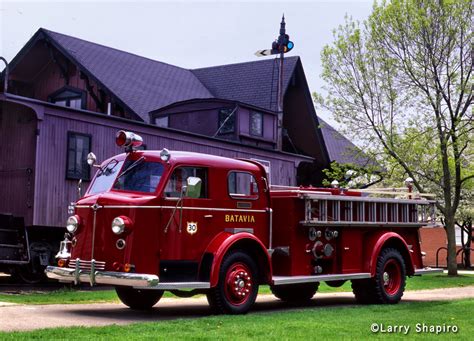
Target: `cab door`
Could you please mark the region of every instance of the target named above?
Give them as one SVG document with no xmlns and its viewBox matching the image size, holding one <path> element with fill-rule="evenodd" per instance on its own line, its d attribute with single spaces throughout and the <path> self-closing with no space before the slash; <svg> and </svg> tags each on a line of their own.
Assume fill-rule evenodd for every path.
<svg viewBox="0 0 474 341">
<path fill-rule="evenodd" d="M 209 229 L 212 222 L 212 200 L 209 194 L 209 171 L 207 167 L 191 166 L 183 166 L 175 168 L 167 183 L 163 192 L 162 219 L 162 232 L 161 259 L 188 261 L 199 261 L 202 255 L 202 251 L 209 242 L 213 234 Z M 193 185 L 193 191 L 186 190 L 187 182 L 190 177 L 195 181 L 199 179 L 198 184 Z"/>
</svg>

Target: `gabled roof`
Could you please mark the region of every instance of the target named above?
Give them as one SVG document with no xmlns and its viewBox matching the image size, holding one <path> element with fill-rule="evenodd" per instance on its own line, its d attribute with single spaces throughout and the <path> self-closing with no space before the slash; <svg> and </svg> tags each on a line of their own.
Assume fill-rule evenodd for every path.
<svg viewBox="0 0 474 341">
<path fill-rule="evenodd" d="M 279 67 L 279 61 L 275 59 L 265 59 L 256 61 L 218 66 L 203 68 L 191 70 L 215 97 L 225 99 L 234 100 L 270 110 L 277 111 L 276 104 L 277 106 L 277 87 Z M 299 58 L 298 56 L 284 58 L 283 74 L 283 89 L 287 89 L 290 80 Z"/>
<path fill-rule="evenodd" d="M 11 64 L 11 69 L 27 53 L 28 47 L 42 39 L 46 39 L 102 87 L 109 91 L 121 103 L 145 122 L 150 123 L 149 113 L 176 103 L 198 99 L 219 99 L 235 101 L 271 111 L 277 111 L 276 93 L 279 68 L 279 60 L 273 58 L 249 62 L 225 65 L 189 70 L 63 34 L 40 28 L 14 59 Z M 317 117 L 311 102 L 311 98 L 299 56 L 285 58 L 283 68 L 283 89 L 285 94 L 294 73 L 301 72 L 312 118 L 315 122 L 314 131 L 319 139 L 320 134 L 316 128 L 319 119 L 321 132 L 324 141 L 319 142 L 326 145 L 329 160 L 341 163 L 355 163 L 363 166 L 370 162 L 363 152 L 328 124 Z"/>
<path fill-rule="evenodd" d="M 358 147 L 331 126 L 320 117 L 318 117 L 319 123 L 330 161 L 331 162 L 335 161 L 340 164 L 354 164 L 361 167 L 365 167 L 369 165 L 375 165 L 374 161 L 367 157 L 367 155 Z"/>
<path fill-rule="evenodd" d="M 209 98 L 213 96 L 191 71 L 168 64 L 153 60 L 77 38 L 44 29 L 39 29 L 53 41 L 57 47 L 88 71 L 115 95 L 146 122 L 148 122 L 148 113 L 152 110 L 180 101 L 192 98 Z"/>
</svg>

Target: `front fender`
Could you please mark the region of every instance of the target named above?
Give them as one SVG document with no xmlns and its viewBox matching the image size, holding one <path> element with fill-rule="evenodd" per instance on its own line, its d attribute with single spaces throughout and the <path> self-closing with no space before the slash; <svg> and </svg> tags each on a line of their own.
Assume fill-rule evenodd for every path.
<svg viewBox="0 0 474 341">
<path fill-rule="evenodd" d="M 368 250 L 372 250 L 370 258 L 368 258 L 369 262 L 366 266 L 366 270 L 370 271 L 371 276 L 375 276 L 377 259 L 380 253 L 385 246 L 393 247 L 399 250 L 405 262 L 406 270 L 407 274 L 409 275 L 413 274 L 414 270 L 412 259 L 410 255 L 409 249 L 407 244 L 405 240 L 398 234 L 394 232 L 380 232 L 373 235 L 368 239 L 367 244 Z"/>
<path fill-rule="evenodd" d="M 255 260 L 259 268 L 260 269 L 265 271 L 266 282 L 270 283 L 272 274 L 271 261 L 265 246 L 255 235 L 246 232 L 242 232 L 234 234 L 227 232 L 221 232 L 211 241 L 206 249 L 205 253 L 209 253 L 213 255 L 213 259 L 210 270 L 210 286 L 214 287 L 218 284 L 220 267 L 224 257 L 231 248 L 241 248 L 245 251 L 253 252 L 252 253 L 259 258 Z"/>
</svg>

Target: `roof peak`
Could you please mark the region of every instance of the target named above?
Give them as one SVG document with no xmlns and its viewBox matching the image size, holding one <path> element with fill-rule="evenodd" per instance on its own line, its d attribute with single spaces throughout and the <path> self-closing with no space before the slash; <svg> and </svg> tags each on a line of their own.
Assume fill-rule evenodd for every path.
<svg viewBox="0 0 474 341">
<path fill-rule="evenodd" d="M 192 69 L 188 69 L 191 71 L 206 69 L 217 68 L 222 67 L 226 67 L 236 65 L 242 65 L 254 63 L 262 63 L 266 61 L 273 61 L 278 58 L 272 58 L 274 59 L 267 58 L 269 59 L 259 60 L 255 60 L 244 62 L 237 62 L 225 64 L 211 66 L 198 68 Z M 297 56 L 293 56 L 285 57 L 285 59 L 295 60 L 296 59 L 300 59 L 300 56 L 296 55 Z"/>
<path fill-rule="evenodd" d="M 183 70 L 189 71 L 191 70 L 175 65 L 171 64 L 144 56 L 136 54 L 137 53 L 130 52 L 113 47 L 101 44 L 88 40 L 74 36 L 54 31 L 42 27 L 37 31 L 41 31 L 49 35 L 53 34 L 62 36 L 78 40 L 94 45 L 104 48 L 127 54 L 136 57 L 165 65 Z"/>
</svg>

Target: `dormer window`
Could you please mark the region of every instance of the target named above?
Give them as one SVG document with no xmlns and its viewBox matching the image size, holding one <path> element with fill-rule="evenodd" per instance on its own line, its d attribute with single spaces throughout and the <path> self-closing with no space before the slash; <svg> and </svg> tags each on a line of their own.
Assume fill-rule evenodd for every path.
<svg viewBox="0 0 474 341">
<path fill-rule="evenodd" d="M 263 136 L 263 114 L 259 112 L 251 112 L 250 117 L 250 134 L 254 136 Z"/>
<path fill-rule="evenodd" d="M 235 112 L 234 108 L 228 108 L 224 109 L 220 109 L 219 111 L 218 120 L 218 134 L 224 134 L 231 133 L 235 132 Z"/>
<path fill-rule="evenodd" d="M 86 109 L 86 93 L 82 90 L 70 87 L 63 87 L 49 96 L 48 98 L 49 102 L 59 105 L 65 106 L 77 109 Z"/>
</svg>

